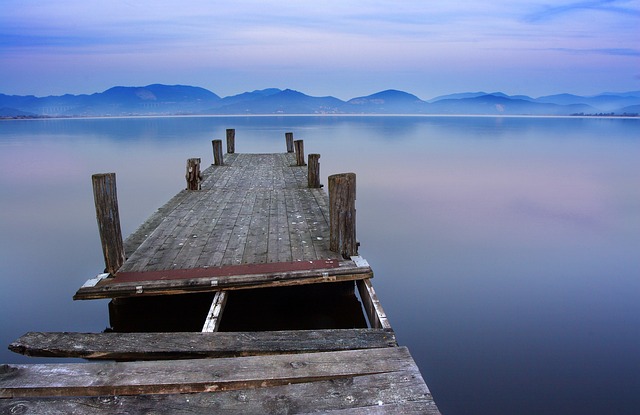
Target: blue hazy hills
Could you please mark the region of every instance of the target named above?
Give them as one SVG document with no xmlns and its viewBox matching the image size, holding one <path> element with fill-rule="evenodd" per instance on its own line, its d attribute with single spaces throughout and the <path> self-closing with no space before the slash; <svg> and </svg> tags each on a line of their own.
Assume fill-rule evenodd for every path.
<svg viewBox="0 0 640 415">
<path fill-rule="evenodd" d="M 143 87 L 113 87 L 103 92 L 86 95 L 69 95 L 38 97 L 0 94 L 0 117 L 43 117 L 159 115 L 194 115 L 217 114 L 231 115 L 276 114 L 437 114 L 504 115 L 638 115 L 640 111 L 640 91 L 617 93 L 604 93 L 589 97 L 567 94 L 552 95 L 534 98 L 523 95 L 510 96 L 499 92 L 490 93 L 480 92 L 459 93 L 441 96 L 425 101 L 412 94 L 396 90 L 387 90 L 345 101 L 330 96 L 316 97 L 289 89 L 268 88 L 226 97 L 222 97 L 206 89 L 192 86 L 151 84 Z"/>
</svg>

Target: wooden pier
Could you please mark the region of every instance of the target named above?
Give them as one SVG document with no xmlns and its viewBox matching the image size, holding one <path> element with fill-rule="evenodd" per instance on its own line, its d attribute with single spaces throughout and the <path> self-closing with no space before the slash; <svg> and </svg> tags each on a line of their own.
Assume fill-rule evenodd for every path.
<svg viewBox="0 0 640 415">
<path fill-rule="evenodd" d="M 305 161 L 303 142 L 285 133 L 287 153 L 253 154 L 235 153 L 235 130 L 227 130 L 227 152 L 222 155 L 222 140 L 213 140 L 213 165 L 201 170 L 201 158 L 187 160 L 186 189 L 177 194 L 123 242 L 120 232 L 114 174 L 93 176 L 96 208 L 107 271 L 88 281 L 75 293 L 74 300 L 109 298 L 110 330 L 103 333 L 27 333 L 9 346 L 12 351 L 31 356 L 85 358 L 101 362 L 10 365 L 0 367 L 0 413 L 79 414 L 148 413 L 220 413 L 265 414 L 329 413 L 342 414 L 440 414 L 430 392 L 407 348 L 399 346 L 371 283 L 373 272 L 366 260 L 359 256 L 355 232 L 355 174 L 349 173 L 329 177 L 329 195 L 320 185 L 319 154 L 311 154 Z"/>
</svg>

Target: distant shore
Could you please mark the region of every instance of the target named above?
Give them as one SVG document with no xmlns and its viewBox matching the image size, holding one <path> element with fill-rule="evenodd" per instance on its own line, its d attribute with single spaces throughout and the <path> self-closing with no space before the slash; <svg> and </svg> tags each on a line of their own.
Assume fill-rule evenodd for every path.
<svg viewBox="0 0 640 415">
<path fill-rule="evenodd" d="M 586 114 L 552 115 L 516 114 L 408 114 L 341 114 L 337 113 L 331 114 L 319 114 L 315 113 L 303 114 L 283 114 L 154 114 L 107 115 L 67 116 L 45 116 L 41 115 L 27 116 L 0 116 L 0 120 L 50 120 L 73 119 L 111 119 L 134 118 L 169 118 L 182 117 L 186 118 L 211 117 L 229 118 L 236 117 L 477 117 L 500 118 L 617 118 L 615 119 L 625 118 L 629 119 L 640 118 L 640 114 L 636 113 L 628 114 Z"/>
</svg>

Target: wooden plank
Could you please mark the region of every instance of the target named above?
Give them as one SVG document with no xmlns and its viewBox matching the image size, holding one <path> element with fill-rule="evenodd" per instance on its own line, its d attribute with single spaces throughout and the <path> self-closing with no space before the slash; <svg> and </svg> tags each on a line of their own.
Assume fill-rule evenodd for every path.
<svg viewBox="0 0 640 415">
<path fill-rule="evenodd" d="M 0 399 L 0 413 L 30 413 L 44 415 L 104 415 L 117 413 L 218 414 L 304 414 L 319 413 L 337 415 L 386 414 L 415 414 L 438 415 L 439 412 L 431 394 L 415 370 L 390 373 L 366 375 L 313 382 L 230 391 L 222 391 L 211 393 L 121 396 L 42 398 Z"/>
<path fill-rule="evenodd" d="M 85 396 L 151 394 L 192 393 L 242 389 L 326 380 L 348 377 L 405 371 L 412 371 L 419 376 L 417 368 L 406 347 L 383 348 L 315 353 L 239 357 L 233 358 L 177 360 L 142 362 L 6 365 L 0 366 L 0 398 L 59 396 Z"/>
<path fill-rule="evenodd" d="M 250 222 L 248 226 L 247 238 L 242 259 L 242 263 L 249 264 L 257 264 L 267 262 L 269 218 L 270 209 L 269 207 L 271 200 L 271 190 L 256 192 L 256 199 L 250 217 Z"/>
<path fill-rule="evenodd" d="M 245 196 L 231 236 L 223 256 L 221 265 L 234 265 L 241 264 L 245 248 L 254 205 L 256 201 L 256 192 L 244 192 Z"/>
<path fill-rule="evenodd" d="M 369 279 L 363 279 L 356 282 L 360 296 L 370 324 L 372 328 L 391 329 L 391 326 L 382 307 L 382 306 Z"/>
<path fill-rule="evenodd" d="M 94 283 L 86 286 L 95 286 L 102 281 L 101 286 L 117 283 L 188 279 L 199 278 L 211 278 L 229 276 L 271 274 L 278 274 L 290 272 L 316 272 L 320 273 L 334 271 L 338 269 L 347 270 L 356 270 L 360 269 L 367 271 L 371 269 L 367 262 L 360 257 L 353 257 L 349 260 L 340 260 L 330 259 L 286 262 L 231 265 L 216 267 L 208 267 L 135 272 L 120 272 L 116 278 L 106 279 L 109 275 L 104 276 Z"/>
<path fill-rule="evenodd" d="M 105 283 L 90 287 L 81 287 L 73 297 L 77 300 L 81 300 L 141 295 L 162 295 L 209 291 L 216 291 L 220 289 L 229 290 L 272 287 L 356 280 L 374 277 L 370 268 L 357 267 L 352 261 L 345 261 L 340 263 L 340 268 L 317 269 L 256 274 L 207 277 L 141 281 L 130 281 L 118 282 L 117 278 Z"/>
<path fill-rule="evenodd" d="M 271 263 L 286 262 L 292 261 L 290 242 L 288 228 L 288 221 L 286 213 L 286 205 L 284 195 L 285 190 L 273 190 L 271 194 L 269 217 L 268 247 L 267 256 L 267 262 Z"/>
<path fill-rule="evenodd" d="M 347 350 L 392 347 L 398 346 L 392 330 L 362 329 L 335 329 L 333 330 L 308 330 L 259 332 L 173 333 L 99 333 L 33 332 L 27 333 L 12 343 L 8 348 L 17 353 L 37 357 L 67 357 L 91 359 L 124 360 L 145 360 L 214 357 L 226 357 L 286 353 Z"/>
<path fill-rule="evenodd" d="M 227 293 L 223 291 L 218 291 L 215 295 L 210 309 L 208 313 L 203 327 L 202 332 L 209 333 L 213 333 L 218 331 L 220 324 L 221 316 L 224 310 L 225 305 L 227 300 Z"/>
<path fill-rule="evenodd" d="M 313 259 L 309 251 L 311 239 L 308 231 L 307 222 L 300 205 L 298 191 L 288 191 L 284 193 L 285 199 L 291 252 L 293 261 L 300 261 Z"/>
</svg>

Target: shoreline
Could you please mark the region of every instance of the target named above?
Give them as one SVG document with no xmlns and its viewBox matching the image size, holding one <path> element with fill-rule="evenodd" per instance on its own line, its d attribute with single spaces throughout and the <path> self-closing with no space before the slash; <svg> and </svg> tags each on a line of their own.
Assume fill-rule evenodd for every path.
<svg viewBox="0 0 640 415">
<path fill-rule="evenodd" d="M 74 116 L 14 116 L 0 117 L 1 121 L 10 120 L 57 120 L 80 119 L 124 119 L 147 118 L 217 118 L 280 117 L 426 117 L 468 117 L 505 118 L 570 118 L 583 119 L 587 118 L 591 119 L 595 118 L 604 119 L 640 119 L 640 114 L 605 114 L 601 115 L 595 114 L 553 115 L 517 114 L 414 114 L 410 113 L 406 114 L 399 113 L 393 114 L 363 113 L 359 114 L 351 113 L 332 113 L 286 114 L 282 114 L 154 114 L 108 115 Z"/>
</svg>

